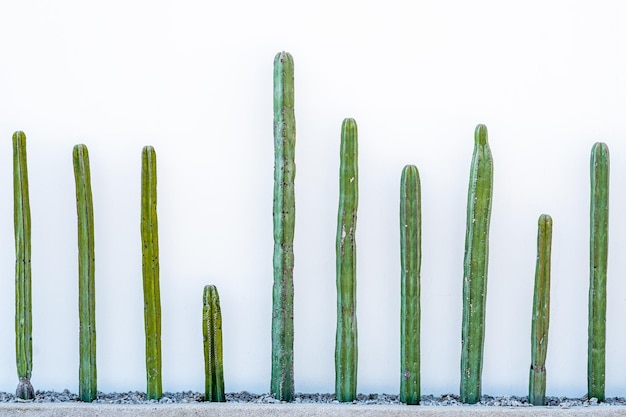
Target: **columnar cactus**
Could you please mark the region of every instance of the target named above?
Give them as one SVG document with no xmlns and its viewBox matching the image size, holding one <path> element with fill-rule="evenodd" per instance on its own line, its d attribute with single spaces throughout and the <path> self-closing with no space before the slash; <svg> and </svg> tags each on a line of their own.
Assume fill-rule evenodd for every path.
<svg viewBox="0 0 626 417">
<path fill-rule="evenodd" d="M 358 350 L 357 339 L 356 294 L 356 245 L 355 238 L 358 202 L 358 160 L 357 125 L 354 119 L 347 119 L 343 120 L 341 134 L 340 173 L 340 187 L 337 234 L 336 241 L 336 274 L 337 296 L 337 318 L 335 360 L 335 368 L 336 376 L 335 380 L 336 400 L 343 402 L 350 402 L 356 400 Z"/>
<path fill-rule="evenodd" d="M 205 371 L 205 401 L 218 402 L 225 402 L 223 370 L 222 339 L 222 319 L 218 292 L 216 287 L 212 285 L 208 285 L 204 287 L 203 298 L 203 333 L 204 349 Z"/>
<path fill-rule="evenodd" d="M 547 353 L 550 310 L 550 275 L 552 228 L 552 219 L 548 214 L 543 214 L 539 217 L 538 224 L 536 270 L 535 274 L 531 338 L 531 362 L 529 380 L 529 401 L 532 405 L 539 406 L 545 405 L 546 385 L 546 369 L 545 365 Z"/>
<path fill-rule="evenodd" d="M 34 390 L 30 381 L 32 370 L 32 312 L 31 305 L 32 301 L 31 276 L 31 227 L 26 150 L 26 136 L 22 131 L 14 132 L 12 139 L 13 147 L 13 176 L 14 198 L 14 223 L 16 258 L 16 274 L 15 278 L 16 292 L 16 314 L 15 318 L 17 371 L 19 380 L 16 392 L 17 397 L 23 399 L 34 399 Z"/>
<path fill-rule="evenodd" d="M 293 304 L 294 291 L 293 278 L 294 258 L 293 247 L 295 220 L 295 195 L 294 191 L 295 159 L 294 72 L 293 58 L 286 51 L 276 54 L 274 62 L 274 97 L 273 101 L 274 117 L 273 127 L 274 133 L 274 151 L 275 155 L 274 170 L 273 224 L 274 247 L 273 264 L 274 272 L 272 326 L 272 363 L 270 391 L 280 401 L 292 401 L 294 393 L 293 345 L 294 343 Z"/>
<path fill-rule="evenodd" d="M 421 255 L 421 209 L 420 182 L 418 169 L 413 165 L 408 165 L 403 168 L 401 179 L 400 214 L 401 260 L 401 364 L 400 401 L 412 405 L 419 404 L 420 400 L 420 277 Z"/>
<path fill-rule="evenodd" d="M 605 369 L 606 319 L 606 291 L 608 247 L 609 183 L 609 151 L 607 145 L 603 143 L 597 143 L 593 145 L 591 156 L 591 169 L 590 260 L 589 313 L 588 340 L 588 397 L 604 401 L 605 397 Z"/>
<path fill-rule="evenodd" d="M 481 392 L 481 380 L 484 338 L 484 332 L 488 261 L 489 230 L 492 200 L 493 162 L 488 140 L 487 129 L 485 125 L 478 125 L 475 130 L 475 142 L 469 184 L 464 266 L 463 293 L 462 338 L 461 371 L 460 397 L 462 402 L 473 404 L 480 400 Z"/>
<path fill-rule="evenodd" d="M 146 398 L 159 400 L 162 396 L 161 357 L 161 316 L 159 274 L 158 226 L 157 215 L 157 187 L 156 154 L 153 146 L 145 146 L 142 153 L 141 194 L 141 228 L 142 250 L 142 265 L 144 300 L 144 307 L 146 362 L 147 387 Z"/>
<path fill-rule="evenodd" d="M 94 221 L 88 149 L 84 144 L 74 145 L 73 152 L 73 164 L 75 180 L 78 227 L 78 259 L 79 289 L 79 396 L 82 401 L 91 402 L 97 397 L 96 338 L 95 307 L 95 260 L 94 237 Z"/>
</svg>

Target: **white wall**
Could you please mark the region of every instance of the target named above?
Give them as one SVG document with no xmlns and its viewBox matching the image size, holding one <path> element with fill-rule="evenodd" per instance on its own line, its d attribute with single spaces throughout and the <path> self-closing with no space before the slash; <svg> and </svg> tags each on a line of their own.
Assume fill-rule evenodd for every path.
<svg viewBox="0 0 626 417">
<path fill-rule="evenodd" d="M 141 146 L 154 144 L 158 155 L 164 390 L 204 390 L 200 319 L 202 287 L 209 282 L 218 285 L 223 309 L 226 390 L 269 391 L 272 264 L 272 62 L 277 51 L 291 51 L 296 64 L 297 176 L 295 363 L 296 390 L 304 392 L 334 392 L 335 274 L 334 248 L 338 194 L 339 129 L 343 117 L 355 117 L 360 127 L 360 198 L 358 230 L 359 393 L 399 391 L 399 177 L 405 163 L 417 164 L 421 173 L 423 218 L 422 311 L 422 393 L 458 393 L 462 272 L 468 175 L 476 123 L 488 124 L 495 169 L 483 392 L 526 395 L 530 354 L 530 317 L 534 274 L 537 217 L 545 211 L 554 217 L 551 330 L 548 357 L 548 395 L 583 395 L 586 391 L 586 368 L 589 208 L 589 155 L 593 142 L 604 141 L 611 147 L 611 221 L 607 326 L 607 396 L 626 396 L 626 333 L 622 325 L 626 310 L 626 219 L 626 104 L 626 5 L 619 1 L 438 1 L 279 1 L 43 1 L 4 2 L 0 8 L 0 101 L 0 225 L 0 391 L 13 391 L 17 382 L 14 352 L 14 268 L 11 135 L 17 129 L 27 133 L 33 232 L 34 387 L 77 391 L 78 351 L 76 218 L 71 153 L 73 144 L 86 143 L 90 150 L 96 222 L 97 312 L 99 388 L 104 391 L 145 390 L 139 213 Z"/>
</svg>

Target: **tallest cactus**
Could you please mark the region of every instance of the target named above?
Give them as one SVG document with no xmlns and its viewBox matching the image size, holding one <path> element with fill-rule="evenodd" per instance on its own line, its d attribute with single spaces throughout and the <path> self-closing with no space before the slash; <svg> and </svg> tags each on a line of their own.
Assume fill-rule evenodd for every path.
<svg viewBox="0 0 626 417">
<path fill-rule="evenodd" d="M 23 132 L 19 131 L 12 136 L 13 148 L 13 175 L 14 197 L 14 223 L 16 258 L 16 318 L 15 316 L 17 369 L 19 381 L 16 391 L 16 397 L 24 399 L 34 399 L 34 390 L 30 381 L 32 369 L 32 350 L 31 269 L 31 226 L 26 155 L 26 137 Z"/>
<path fill-rule="evenodd" d="M 606 334 L 606 294 L 608 247 L 609 185 L 609 151 L 607 145 L 603 143 L 595 143 L 592 149 L 591 158 L 591 191 L 590 218 L 591 222 L 590 233 L 590 273 L 589 306 L 588 349 L 588 398 L 597 398 L 600 402 L 605 400 L 605 356 Z"/>
<path fill-rule="evenodd" d="M 159 270 L 158 224 L 157 217 L 157 179 L 156 154 L 153 146 L 144 146 L 142 153 L 141 192 L 141 229 L 142 251 L 142 265 L 144 300 L 144 314 L 147 388 L 146 395 L 147 399 L 159 400 L 162 396 L 161 357 L 161 316 Z"/>
<path fill-rule="evenodd" d="M 335 383 L 336 399 L 341 402 L 351 402 L 356 399 L 357 381 L 358 347 L 358 339 L 356 309 L 356 239 L 355 241 L 358 202 L 358 129 L 355 119 L 348 118 L 343 121 L 341 129 L 339 203 L 336 242 L 337 318 L 335 359 Z"/>
<path fill-rule="evenodd" d="M 280 401 L 292 401 L 294 393 L 293 358 L 294 329 L 293 320 L 293 298 L 294 294 L 293 275 L 294 262 L 293 245 L 295 222 L 295 196 L 294 189 L 295 167 L 294 157 L 295 153 L 294 77 L 293 57 L 286 52 L 276 54 L 274 62 L 274 97 L 273 101 L 274 117 L 273 125 L 275 158 L 274 169 L 273 223 L 274 247 L 273 264 L 274 272 L 272 325 L 272 352 L 271 391 Z"/>
<path fill-rule="evenodd" d="M 480 400 L 481 392 L 481 378 L 484 340 L 484 331 L 487 279 L 489 231 L 492 199 L 493 165 L 492 156 L 488 142 L 487 129 L 485 125 L 478 125 L 475 130 L 475 142 L 469 182 L 466 237 L 465 246 L 463 290 L 462 339 L 460 396 L 462 402 L 473 404 Z"/>
</svg>

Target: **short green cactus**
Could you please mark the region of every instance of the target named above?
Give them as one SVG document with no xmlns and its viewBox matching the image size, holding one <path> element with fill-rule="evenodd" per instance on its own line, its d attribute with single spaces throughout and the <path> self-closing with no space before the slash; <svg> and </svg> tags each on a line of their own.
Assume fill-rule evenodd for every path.
<svg viewBox="0 0 626 417">
<path fill-rule="evenodd" d="M 294 294 L 293 274 L 294 264 L 293 246 L 295 222 L 295 194 L 294 190 L 295 164 L 294 72 L 293 59 L 289 53 L 283 52 L 276 55 L 274 62 L 274 144 L 275 159 L 274 168 L 274 196 L 273 205 L 274 249 L 273 264 L 274 272 L 272 326 L 272 362 L 270 391 L 280 401 L 292 401 L 294 394 L 294 366 L 293 362 L 294 326 L 293 320 L 294 310 L 293 302 Z"/>
<path fill-rule="evenodd" d="M 543 406 L 546 402 L 546 358 L 547 354 L 550 311 L 550 267 L 551 261 L 552 219 L 549 215 L 543 214 L 539 217 L 538 224 L 536 270 L 535 274 L 531 338 L 531 362 L 529 380 L 529 403 L 536 406 Z"/>
<path fill-rule="evenodd" d="M 600 401 L 605 401 L 605 356 L 606 334 L 606 295 L 608 248 L 609 182 L 609 150 L 607 145 L 603 143 L 595 143 L 592 148 L 591 159 L 590 259 L 589 315 L 588 338 L 588 398 L 596 398 Z"/>
<path fill-rule="evenodd" d="M 416 166 L 408 165 L 403 168 L 401 179 L 400 214 L 401 260 L 401 364 L 400 401 L 407 404 L 414 405 L 419 404 L 420 400 L 420 277 L 421 255 L 421 205 L 419 172 Z"/>
<path fill-rule="evenodd" d="M 73 152 L 73 164 L 75 180 L 78 227 L 78 255 L 79 291 L 79 396 L 82 401 L 91 402 L 97 397 L 96 339 L 95 306 L 95 260 L 94 237 L 94 221 L 88 149 L 84 144 L 74 145 Z"/>
<path fill-rule="evenodd" d="M 162 396 L 161 357 L 161 316 L 159 274 L 158 226 L 157 215 L 157 185 L 156 154 L 153 146 L 145 146 L 142 153 L 141 194 L 141 228 L 142 250 L 142 265 L 143 281 L 145 334 L 147 389 L 146 395 L 147 399 L 159 400 Z"/>
<path fill-rule="evenodd" d="M 203 333 L 204 349 L 205 371 L 205 401 L 218 402 L 225 402 L 223 369 L 222 328 L 222 319 L 218 291 L 214 285 L 208 285 L 204 287 L 203 298 Z"/>
<path fill-rule="evenodd" d="M 337 327 L 336 332 L 335 365 L 336 376 L 335 381 L 336 399 L 341 402 L 350 402 L 356 400 L 358 351 L 357 334 L 356 299 L 356 243 L 355 238 L 358 202 L 358 134 L 356 120 L 348 118 L 343 121 L 341 133 L 340 174 L 340 188 L 337 235 L 336 240 Z"/>
<path fill-rule="evenodd" d="M 463 292 L 462 340 L 460 397 L 462 402 L 472 404 L 479 402 L 481 395 L 481 380 L 485 325 L 485 314 L 488 262 L 489 231 L 492 201 L 493 161 L 488 141 L 487 128 L 483 125 L 478 125 L 475 130 L 475 142 L 469 184 L 464 266 Z"/>
<path fill-rule="evenodd" d="M 16 397 L 27 400 L 35 398 L 34 390 L 30 381 L 32 370 L 32 306 L 31 267 L 31 226 L 26 148 L 26 136 L 22 131 L 14 132 L 12 139 L 13 145 L 13 176 L 14 198 L 14 223 L 16 258 L 16 274 L 15 278 L 16 290 L 16 314 L 15 318 L 17 370 L 19 381 L 16 391 Z"/>
</svg>

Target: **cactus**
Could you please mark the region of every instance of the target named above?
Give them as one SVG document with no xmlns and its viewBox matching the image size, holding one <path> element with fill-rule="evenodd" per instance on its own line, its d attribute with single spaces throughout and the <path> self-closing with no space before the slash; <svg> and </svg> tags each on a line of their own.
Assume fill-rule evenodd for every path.
<svg viewBox="0 0 626 417">
<path fill-rule="evenodd" d="M 295 150 L 294 84 L 293 59 L 289 53 L 283 52 L 276 55 L 274 62 L 274 120 L 273 125 L 275 158 L 274 173 L 273 224 L 274 247 L 273 264 L 274 273 L 272 323 L 272 361 L 270 391 L 280 401 L 292 401 L 294 393 L 293 346 L 294 342 L 293 303 L 294 292 L 293 277 L 294 260 L 293 247 L 295 220 L 295 197 L 294 190 L 295 164 L 294 160 Z"/>
<path fill-rule="evenodd" d="M 605 400 L 605 384 L 606 304 L 606 290 L 608 247 L 609 169 L 609 151 L 607 145 L 603 143 L 595 143 L 592 149 L 591 160 L 590 251 L 589 321 L 588 334 L 588 398 L 597 398 L 600 402 Z"/>
<path fill-rule="evenodd" d="M 159 277 L 158 225 L 156 208 L 157 199 L 156 153 L 152 146 L 145 146 L 142 153 L 141 204 L 142 271 L 143 279 L 146 362 L 147 388 L 146 395 L 147 399 L 159 400 L 162 396 L 161 359 L 161 317 Z"/>
<path fill-rule="evenodd" d="M 222 341 L 222 319 L 218 292 L 216 287 L 212 285 L 208 285 L 204 287 L 203 298 L 203 333 L 204 349 L 205 371 L 205 401 L 218 402 L 225 402 L 223 370 Z"/>
<path fill-rule="evenodd" d="M 545 366 L 547 353 L 550 305 L 550 274 L 552 227 L 552 218 L 546 214 L 542 214 L 538 221 L 537 250 L 532 319 L 531 342 L 531 362 L 529 380 L 529 403 L 536 406 L 544 406 L 546 402 L 545 398 L 546 390 L 546 370 Z"/>
<path fill-rule="evenodd" d="M 14 132 L 12 139 L 13 147 L 13 174 L 14 196 L 14 223 L 16 258 L 16 315 L 15 319 L 16 337 L 16 359 L 19 382 L 16 391 L 16 397 L 27 400 L 34 399 L 34 390 L 30 381 L 32 370 L 32 313 L 31 260 L 31 227 L 26 150 L 26 136 L 22 131 Z"/>
<path fill-rule="evenodd" d="M 79 283 L 79 349 L 80 353 L 79 366 L 79 396 L 82 401 L 91 402 L 97 397 L 96 338 L 95 307 L 95 264 L 94 241 L 94 222 L 88 149 L 84 144 L 74 145 L 73 152 L 73 164 L 75 180 L 78 227 L 78 261 Z"/>
<path fill-rule="evenodd" d="M 357 341 L 356 292 L 356 247 L 355 238 L 358 202 L 358 162 L 357 125 L 354 119 L 347 119 L 343 120 L 341 134 L 340 173 L 340 189 L 336 246 L 337 323 L 336 334 L 335 361 L 335 381 L 336 399 L 341 402 L 350 402 L 356 400 L 358 346 Z"/>
<path fill-rule="evenodd" d="M 475 142 L 471 167 L 468 196 L 467 222 L 464 263 L 462 331 L 461 375 L 460 393 L 461 401 L 465 403 L 474 404 L 480 400 L 481 392 L 481 379 L 484 339 L 484 330 L 487 281 L 489 230 L 492 200 L 493 164 L 488 139 L 486 126 L 478 125 L 475 130 Z"/>
<path fill-rule="evenodd" d="M 420 400 L 420 276 L 421 254 L 421 205 L 419 172 L 416 166 L 408 165 L 403 168 L 401 180 L 400 215 L 401 256 L 401 368 L 400 401 L 412 405 L 419 404 Z"/>
</svg>

